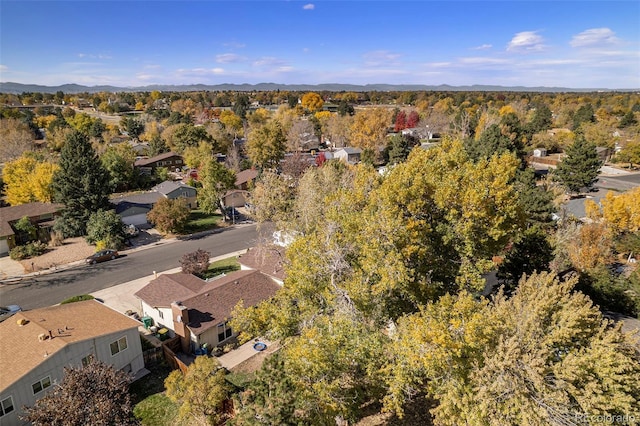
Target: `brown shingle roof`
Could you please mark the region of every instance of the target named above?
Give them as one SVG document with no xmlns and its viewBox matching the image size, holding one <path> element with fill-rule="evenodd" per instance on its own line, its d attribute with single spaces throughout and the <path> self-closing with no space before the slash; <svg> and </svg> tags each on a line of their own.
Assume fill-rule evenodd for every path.
<svg viewBox="0 0 640 426">
<path fill-rule="evenodd" d="M 261 271 L 261 272 L 278 280 L 283 281 L 285 277 L 285 249 L 282 247 L 274 245 L 267 246 L 260 246 L 250 249 L 247 253 L 240 256 L 238 260 L 243 265 L 249 268 Z"/>
<path fill-rule="evenodd" d="M 239 186 L 252 180 L 256 178 L 258 174 L 258 171 L 253 169 L 246 169 L 236 174 L 236 181 L 234 185 Z"/>
<path fill-rule="evenodd" d="M 90 300 L 27 311 L 19 312 L 0 324 L 0 358 L 2 365 L 0 373 L 0 393 L 18 380 L 45 360 L 47 355 L 51 355 L 74 343 L 138 327 L 140 323 L 94 300 Z M 40 341 L 38 337 L 42 334 L 49 335 L 50 329 L 54 338 Z M 27 320 L 26 324 L 21 326 L 16 322 L 22 319 Z"/>
<path fill-rule="evenodd" d="M 209 290 L 184 301 L 183 305 L 189 309 L 189 328 L 197 335 L 201 334 L 206 330 L 223 322 L 230 318 L 233 309 L 241 300 L 245 307 L 255 306 L 262 301 L 273 297 L 280 288 L 273 280 L 258 271 L 238 271 L 237 275 L 231 274 L 218 280 L 225 280 Z"/>
<path fill-rule="evenodd" d="M 166 153 L 160 154 L 159 155 L 146 159 L 140 159 L 136 161 L 135 160 L 134 166 L 145 166 L 154 163 L 154 162 L 163 160 L 174 156 L 181 157 L 180 155 L 174 152 L 170 152 Z"/>
<path fill-rule="evenodd" d="M 32 217 L 48 214 L 52 214 L 61 210 L 64 206 L 61 204 L 34 202 L 20 205 L 0 208 L 0 237 L 15 234 L 9 223 L 10 222 L 18 220 L 25 216 Z"/>
<path fill-rule="evenodd" d="M 172 302 L 180 302 L 189 309 L 189 326 L 196 334 L 200 334 L 205 330 L 222 322 L 229 318 L 232 310 L 241 299 L 245 306 L 252 306 L 275 295 L 280 286 L 271 279 L 258 271 L 250 270 L 240 270 L 207 282 L 193 275 L 180 273 L 161 275 L 134 294 L 148 304 L 155 307 L 169 307 Z"/>
<path fill-rule="evenodd" d="M 162 274 L 134 294 L 134 295 L 142 300 L 149 305 L 155 307 L 169 307 L 172 302 L 178 301 L 182 301 L 199 293 L 206 286 L 207 282 L 191 274 L 177 273 L 172 274 Z"/>
</svg>

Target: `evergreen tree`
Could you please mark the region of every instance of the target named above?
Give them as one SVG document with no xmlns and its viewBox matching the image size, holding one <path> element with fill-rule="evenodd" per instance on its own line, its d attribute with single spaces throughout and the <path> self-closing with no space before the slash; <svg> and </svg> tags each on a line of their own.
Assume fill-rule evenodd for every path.
<svg viewBox="0 0 640 426">
<path fill-rule="evenodd" d="M 67 237 L 80 236 L 86 234 L 86 225 L 91 214 L 101 209 L 110 210 L 110 204 L 108 199 L 109 189 L 109 173 L 105 170 L 91 145 L 87 136 L 75 130 L 68 135 L 60 157 L 59 168 L 54 174 L 52 182 L 53 198 L 55 202 L 61 203 L 65 206 L 53 227 Z"/>
<path fill-rule="evenodd" d="M 583 188 L 590 189 L 597 180 L 598 173 L 601 167 L 601 162 L 597 154 L 596 145 L 586 140 L 582 134 L 578 133 L 573 144 L 564 151 L 566 155 L 558 166 L 553 174 L 554 179 L 562 184 L 571 192 L 578 192 Z"/>
</svg>

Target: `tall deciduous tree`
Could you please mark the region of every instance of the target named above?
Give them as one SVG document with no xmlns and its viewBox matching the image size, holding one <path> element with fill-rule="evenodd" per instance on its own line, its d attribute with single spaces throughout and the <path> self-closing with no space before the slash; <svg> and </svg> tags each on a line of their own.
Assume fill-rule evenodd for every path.
<svg viewBox="0 0 640 426">
<path fill-rule="evenodd" d="M 223 404 L 230 394 L 230 388 L 225 379 L 226 374 L 216 358 L 200 356 L 190 365 L 185 374 L 178 370 L 174 370 L 165 381 L 166 393 L 170 399 L 180 404 L 179 414 L 182 419 L 198 422 L 204 422 L 214 425 L 223 419 Z"/>
<path fill-rule="evenodd" d="M 247 142 L 247 153 L 253 164 L 262 169 L 277 169 L 279 165 L 280 160 L 284 158 L 286 147 L 286 137 L 280 123 L 276 120 L 271 120 L 265 125 L 251 131 L 249 134 Z"/>
<path fill-rule="evenodd" d="M 303 95 L 301 101 L 302 106 L 307 109 L 312 113 L 321 110 L 324 104 L 322 97 L 318 94 L 313 92 L 308 92 Z"/>
<path fill-rule="evenodd" d="M 0 163 L 7 162 L 18 158 L 25 152 L 32 149 L 34 138 L 34 134 L 24 122 L 16 118 L 2 118 L 0 121 L 0 139 L 2 142 L 0 145 Z"/>
<path fill-rule="evenodd" d="M 72 426 L 95 425 L 133 425 L 137 424 L 134 417 L 129 391 L 130 376 L 123 372 L 115 369 L 109 365 L 96 361 L 86 366 L 78 368 L 65 367 L 65 376 L 60 384 L 53 386 L 53 390 L 38 400 L 33 407 L 27 407 L 23 420 L 30 422 L 34 425 L 67 425 Z"/>
<path fill-rule="evenodd" d="M 352 145 L 360 148 L 364 151 L 368 151 L 375 156 L 379 153 L 379 149 L 385 145 L 385 139 L 389 127 L 391 123 L 391 112 L 383 108 L 375 108 L 371 109 L 360 110 L 353 116 L 353 120 L 350 129 L 350 134 L 349 138 Z"/>
<path fill-rule="evenodd" d="M 60 215 L 56 220 L 55 229 L 62 232 L 65 237 L 80 236 L 86 234 L 86 225 L 90 214 L 101 209 L 108 210 L 110 206 L 108 198 L 109 190 L 109 173 L 105 170 L 90 143 L 87 136 L 77 131 L 69 135 L 61 152 L 59 164 L 60 168 L 55 171 L 52 182 L 53 198 L 55 202 L 61 203 L 65 206 Z"/>
<path fill-rule="evenodd" d="M 236 178 L 235 173 L 214 159 L 209 158 L 204 161 L 199 171 L 199 180 L 203 187 L 198 192 L 198 204 L 202 210 L 211 215 L 218 208 L 221 214 L 226 217 L 222 198 L 227 192 L 235 187 L 235 182 Z"/>
<path fill-rule="evenodd" d="M 577 134 L 576 139 L 565 151 L 566 156 L 562 160 L 552 175 L 554 179 L 566 187 L 568 191 L 574 192 L 578 192 L 583 189 L 590 189 L 596 181 L 602 164 L 598 156 L 595 144 L 588 141 L 581 134 Z"/>
<path fill-rule="evenodd" d="M 519 424 L 540 425 L 560 425 L 589 423 L 592 418 L 634 413 L 640 403 L 640 365 L 637 361 L 638 354 L 629 335 L 622 333 L 619 325 L 613 327 L 582 293 L 572 292 L 576 280 L 561 282 L 553 274 L 535 274 L 521 282 L 513 297 L 498 296 L 491 302 L 477 301 L 469 294 L 446 297 L 399 321 L 398 331 L 394 338 L 394 357 L 389 365 L 389 394 L 386 400 L 387 408 L 402 414 L 404 403 L 413 392 L 424 391 L 429 396 L 437 399 L 437 407 L 431 411 L 436 424 L 445 425 L 476 424 L 491 425 Z"/>
<path fill-rule="evenodd" d="M 161 198 L 147 215 L 148 220 L 155 225 L 156 228 L 162 232 L 180 232 L 188 220 L 190 213 L 190 209 L 185 198 L 172 199 Z"/>
<path fill-rule="evenodd" d="M 124 143 L 113 146 L 109 146 L 99 158 L 104 168 L 108 171 L 109 177 L 109 187 L 110 191 L 125 190 L 132 188 L 135 183 L 137 172 L 133 167 L 136 157 L 136 153 L 129 144 Z"/>
<path fill-rule="evenodd" d="M 34 202 L 50 202 L 52 198 L 52 194 L 51 185 L 54 173 L 58 166 L 48 161 L 40 161 L 33 155 L 27 155 L 23 154 L 20 158 L 6 163 L 3 170 L 3 181 L 5 185 L 5 189 L 6 201 L 11 205 L 16 205 Z"/>
</svg>

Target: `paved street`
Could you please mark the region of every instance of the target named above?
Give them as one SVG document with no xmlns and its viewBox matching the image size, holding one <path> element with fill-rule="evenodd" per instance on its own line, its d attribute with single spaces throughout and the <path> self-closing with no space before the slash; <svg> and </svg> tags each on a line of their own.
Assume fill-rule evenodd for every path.
<svg viewBox="0 0 640 426">
<path fill-rule="evenodd" d="M 72 296 L 93 293 L 126 282 L 152 275 L 154 271 L 160 272 L 178 267 L 180 257 L 185 253 L 191 252 L 200 248 L 209 252 L 214 257 L 255 246 L 257 237 L 255 225 L 244 225 L 237 227 L 225 228 L 219 232 L 194 240 L 177 241 L 125 255 L 115 260 L 95 265 L 83 265 L 56 273 L 28 278 L 17 284 L 0 286 L 0 303 L 4 305 L 11 304 L 18 304 L 24 309 L 32 309 L 56 304 Z"/>
</svg>

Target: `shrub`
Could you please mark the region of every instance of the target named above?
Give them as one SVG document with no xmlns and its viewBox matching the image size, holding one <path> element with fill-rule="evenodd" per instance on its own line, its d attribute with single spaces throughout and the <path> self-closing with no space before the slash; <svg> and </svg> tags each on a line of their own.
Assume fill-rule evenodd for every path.
<svg viewBox="0 0 640 426">
<path fill-rule="evenodd" d="M 21 246 L 17 246 L 10 251 L 10 258 L 14 260 L 21 260 L 38 256 L 44 253 L 47 249 L 47 245 L 41 242 L 37 241 Z"/>
<path fill-rule="evenodd" d="M 93 300 L 94 296 L 88 294 L 84 294 L 84 295 L 73 296 L 73 297 L 66 299 L 59 304 L 66 304 L 71 303 L 88 300 Z"/>
</svg>

